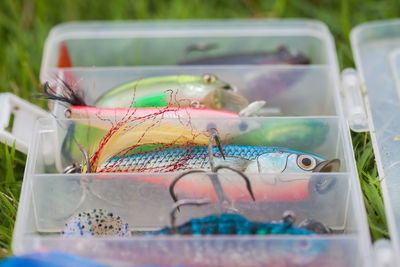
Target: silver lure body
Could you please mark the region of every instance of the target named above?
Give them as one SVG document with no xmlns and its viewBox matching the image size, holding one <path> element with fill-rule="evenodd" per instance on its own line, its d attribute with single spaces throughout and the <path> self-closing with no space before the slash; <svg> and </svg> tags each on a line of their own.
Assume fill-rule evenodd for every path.
<svg viewBox="0 0 400 267">
<path fill-rule="evenodd" d="M 281 173 L 285 172 L 294 173 L 302 173 L 312 171 L 318 163 L 325 161 L 324 158 L 312 154 L 294 150 L 282 148 L 244 145 L 223 145 L 224 160 L 217 147 L 213 147 L 214 162 L 215 166 L 221 165 L 230 166 L 246 173 Z M 153 172 L 158 173 L 189 170 L 196 169 L 210 170 L 210 166 L 207 146 L 197 146 L 193 147 L 186 147 L 136 154 L 129 156 L 111 158 L 97 168 L 96 172 Z"/>
</svg>

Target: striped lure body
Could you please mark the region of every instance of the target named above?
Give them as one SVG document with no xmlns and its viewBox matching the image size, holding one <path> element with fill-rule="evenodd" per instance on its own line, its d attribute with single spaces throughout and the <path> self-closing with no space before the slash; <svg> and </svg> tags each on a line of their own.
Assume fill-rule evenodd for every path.
<svg viewBox="0 0 400 267">
<path fill-rule="evenodd" d="M 201 218 L 194 218 L 187 222 L 177 227 L 175 232 L 173 228 L 167 227 L 148 235 L 166 235 L 170 234 L 193 235 L 272 235 L 276 234 L 299 235 L 313 235 L 316 233 L 305 229 L 293 227 L 291 224 L 281 222 L 281 223 L 270 222 L 266 223 L 260 222 L 252 222 L 238 214 L 223 214 L 219 215 L 211 215 Z"/>
<path fill-rule="evenodd" d="M 213 152 L 215 165 L 227 165 L 248 173 L 281 173 L 285 172 L 294 173 L 300 173 L 312 171 L 319 163 L 326 160 L 321 157 L 307 153 L 289 149 L 270 147 L 242 145 L 226 145 L 222 147 L 226 159 L 223 159 L 217 147 L 213 147 Z M 191 169 L 199 169 L 210 170 L 208 151 L 208 146 L 197 146 L 193 147 L 183 147 L 152 152 L 143 153 L 122 157 L 115 157 L 108 160 L 97 168 L 95 172 L 164 172 L 181 171 Z"/>
</svg>

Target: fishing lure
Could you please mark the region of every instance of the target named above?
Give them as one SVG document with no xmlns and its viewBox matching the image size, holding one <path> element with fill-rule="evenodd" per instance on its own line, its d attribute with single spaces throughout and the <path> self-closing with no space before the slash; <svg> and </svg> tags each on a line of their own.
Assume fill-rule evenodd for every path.
<svg viewBox="0 0 400 267">
<path fill-rule="evenodd" d="M 98 98 L 93 106 L 107 108 L 166 107 L 192 107 L 223 110 L 238 113 L 250 103 L 242 96 L 236 93 L 230 85 L 218 79 L 215 75 L 209 74 L 201 75 L 173 75 L 150 77 L 141 79 L 123 84 L 110 90 Z M 73 106 L 88 106 L 85 102 L 81 93 L 74 91 L 67 83 L 62 81 L 63 87 L 62 94 L 57 94 L 56 90 L 52 88 L 47 81 L 44 86 L 44 95 L 39 96 L 50 99 L 65 102 Z"/>
<path fill-rule="evenodd" d="M 181 200 L 175 203 L 170 213 L 171 223 L 171 227 L 166 227 L 158 231 L 147 234 L 148 236 L 161 235 L 169 235 L 173 234 L 184 235 L 279 235 L 313 235 L 317 234 L 312 231 L 305 229 L 294 227 L 295 216 L 293 212 L 285 212 L 281 222 L 253 222 L 238 214 L 232 213 L 213 214 L 202 218 L 194 218 L 183 224 L 178 226 L 175 225 L 175 213 L 182 205 L 195 205 L 199 206 L 212 203 L 212 201 L 207 199 L 202 199 L 198 200 Z"/>
<path fill-rule="evenodd" d="M 328 161 L 321 157 L 308 153 L 282 148 L 257 146 L 239 145 L 223 145 L 222 154 L 217 146 L 213 148 L 214 161 L 216 165 L 221 164 L 237 168 L 246 173 L 290 173 L 317 172 L 332 169 L 338 170 L 339 160 L 334 160 Z M 196 146 L 194 147 L 184 147 L 137 154 L 126 157 L 113 157 L 104 162 L 99 164 L 95 172 L 163 172 L 180 171 L 192 169 L 197 169 L 210 170 L 210 164 L 207 146 Z"/>
<path fill-rule="evenodd" d="M 179 206 L 183 204 L 200 205 L 209 204 L 208 200 L 200 199 L 202 200 L 182 200 L 174 205 L 171 215 L 171 227 L 166 227 L 160 230 L 148 233 L 146 237 L 153 238 L 160 236 L 173 235 L 210 236 L 212 235 L 247 236 L 253 235 L 264 236 L 269 235 L 292 236 L 296 236 L 292 238 L 275 239 L 266 242 L 265 250 L 259 247 L 264 243 L 257 240 L 254 247 L 252 241 L 247 241 L 244 251 L 236 251 L 234 246 L 227 246 L 223 251 L 229 253 L 238 253 L 241 257 L 241 261 L 245 258 L 249 263 L 253 264 L 257 261 L 257 266 L 264 266 L 268 263 L 276 262 L 279 266 L 286 263 L 295 264 L 295 266 L 307 264 L 314 261 L 324 254 L 329 245 L 326 240 L 315 238 L 311 239 L 310 236 L 316 237 L 317 234 L 311 230 L 293 226 L 295 216 L 293 212 L 288 211 L 284 213 L 282 221 L 278 222 L 253 222 L 238 214 L 226 213 L 209 215 L 202 218 L 193 218 L 183 224 L 175 226 L 175 212 Z M 213 243 L 207 243 L 207 247 L 196 246 L 196 250 L 207 251 L 206 253 L 212 253 L 213 249 L 209 247 Z M 248 258 L 248 253 L 254 250 L 262 252 L 260 255 L 253 255 L 254 258 Z M 207 266 L 213 266 L 215 259 L 212 263 L 208 261 Z M 224 257 L 222 253 L 216 257 Z M 188 265 L 192 264 L 189 260 Z M 233 261 L 231 265 L 236 264 Z"/>
<path fill-rule="evenodd" d="M 303 173 L 334 172 L 338 171 L 340 167 L 340 159 L 326 160 L 319 156 L 308 153 L 288 149 L 257 146 L 237 145 L 227 145 L 221 146 L 218 140 L 216 148 L 212 146 L 212 135 L 208 146 L 191 146 L 134 154 L 130 156 L 112 157 L 103 162 L 98 161 L 97 168 L 92 168 L 93 172 L 103 173 L 120 172 L 128 172 L 145 173 L 186 171 L 174 180 L 170 189 L 171 195 L 175 200 L 174 185 L 189 172 L 213 172 L 226 167 L 241 174 L 248 173 L 288 173 L 299 174 Z M 335 177 L 312 176 L 312 180 L 302 176 L 298 178 L 292 177 L 286 181 L 284 176 L 263 177 L 255 176 L 251 178 L 257 185 L 254 193 L 257 198 L 268 201 L 297 201 L 306 199 L 316 192 L 325 193 L 329 191 L 335 183 Z M 225 188 L 235 200 L 245 200 L 246 198 L 235 181 L 231 181 Z M 158 176 L 150 177 L 135 177 L 134 179 L 150 183 L 168 186 L 171 180 Z M 201 194 L 207 194 L 208 198 L 216 199 L 210 184 L 206 181 L 196 180 L 196 187 L 202 188 Z M 193 189 L 193 181 L 179 181 L 179 190 L 184 193 L 197 196 Z"/>
<path fill-rule="evenodd" d="M 178 125 L 174 122 L 165 122 L 161 124 L 158 122 L 135 120 L 134 122 L 130 121 L 126 121 L 121 125 L 116 125 L 110 130 L 108 135 L 104 136 L 100 142 L 98 150 L 93 155 L 90 161 L 91 170 L 88 172 L 97 172 L 98 166 L 102 164 L 111 157 L 118 155 L 121 157 L 129 157 L 130 154 L 134 153 L 139 154 L 145 151 L 157 149 L 164 146 L 191 145 L 204 145 L 209 143 L 209 137 L 206 132 L 202 132 L 183 125 Z M 156 136 L 158 139 L 154 140 Z"/>
<path fill-rule="evenodd" d="M 212 50 L 218 47 L 216 44 L 194 44 L 186 48 L 180 57 L 179 65 L 224 65 L 247 64 L 263 65 L 282 64 L 310 64 L 310 60 L 305 56 L 302 53 L 289 50 L 286 46 L 281 46 L 277 47 L 275 51 L 267 52 L 245 53 L 227 54 L 225 55 L 209 56 L 191 60 L 186 60 L 187 54 L 197 51 L 204 52 Z"/>
<path fill-rule="evenodd" d="M 65 227 L 61 234 L 66 237 L 91 236 L 102 236 L 125 237 L 130 237 L 131 235 L 128 224 L 123 221 L 120 216 L 116 216 L 111 212 L 107 212 L 102 209 L 94 209 L 87 212 L 81 212 L 76 215 L 69 220 L 65 225 Z"/>
<path fill-rule="evenodd" d="M 145 78 L 127 83 L 112 89 L 98 98 L 95 104 L 98 107 L 164 107 L 168 106 L 189 107 L 200 107 L 212 109 L 224 110 L 234 112 L 238 112 L 249 104 L 247 100 L 243 97 L 234 92 L 233 88 L 228 84 L 218 79 L 215 75 L 210 74 L 206 74 L 202 76 L 196 75 L 175 75 L 161 76 Z"/>
</svg>

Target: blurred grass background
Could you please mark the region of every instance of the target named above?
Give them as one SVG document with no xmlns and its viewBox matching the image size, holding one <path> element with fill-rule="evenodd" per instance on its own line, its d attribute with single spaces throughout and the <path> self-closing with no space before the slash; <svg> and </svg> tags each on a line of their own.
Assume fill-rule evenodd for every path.
<svg viewBox="0 0 400 267">
<path fill-rule="evenodd" d="M 31 97 L 40 90 L 39 73 L 44 42 L 49 30 L 58 23 L 74 20 L 133 20 L 156 19 L 257 18 L 312 18 L 326 23 L 334 36 L 341 69 L 354 66 L 349 40 L 349 33 L 354 26 L 366 21 L 396 18 L 400 13 L 400 1 L 396 0 L 377 1 L 371 0 L 312 0 L 308 1 L 294 0 L 219 0 L 212 1 L 200 0 L 173 0 L 169 1 L 143 0 L 126 1 L 122 0 L 56 0 L 0 0 L 0 92 L 11 92 L 44 107 L 44 102 Z M 0 148 L 0 258 L 12 253 L 10 249 L 13 227 L 16 213 L 26 157 L 1 143 Z M 374 240 L 388 236 L 386 221 L 372 148 L 369 135 L 352 133 L 354 147 L 371 233 Z"/>
</svg>

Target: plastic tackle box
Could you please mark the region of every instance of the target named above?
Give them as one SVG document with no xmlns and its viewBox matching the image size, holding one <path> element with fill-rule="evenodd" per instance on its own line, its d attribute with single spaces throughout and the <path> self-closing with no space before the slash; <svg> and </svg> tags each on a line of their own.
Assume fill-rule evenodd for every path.
<svg viewBox="0 0 400 267">
<path fill-rule="evenodd" d="M 218 236 L 176 236 L 150 237 L 143 234 L 169 225 L 169 213 L 172 203 L 167 188 L 149 181 L 162 180 L 164 185 L 174 178 L 175 174 L 137 174 L 127 173 L 105 174 L 63 174 L 62 170 L 73 162 L 83 160 L 81 155 L 65 148 L 63 142 L 70 128 L 85 125 L 84 130 L 77 138 L 83 143 L 95 121 L 63 119 L 66 107 L 55 102 L 51 111 L 57 118 L 42 119 L 37 123 L 29 152 L 13 241 L 13 251 L 19 254 L 43 248 L 69 252 L 115 265 L 249 266 L 283 265 L 290 266 L 372 266 L 374 257 L 352 148 L 349 125 L 356 130 L 367 130 L 365 114 L 356 73 L 349 71 L 340 76 L 333 39 L 327 27 L 320 22 L 307 20 L 284 20 L 262 21 L 210 21 L 90 23 L 71 23 L 58 26 L 52 30 L 46 42 L 41 71 L 41 82 L 54 81 L 60 78 L 80 87 L 87 103 L 92 104 L 103 92 L 125 82 L 158 75 L 211 73 L 235 86 L 238 92 L 251 101 L 266 100 L 268 109 L 264 117 L 220 119 L 214 118 L 192 118 L 190 124 L 196 130 L 203 131 L 212 123 L 218 130 L 236 136 L 244 135 L 253 129 L 261 129 L 263 137 L 275 133 L 275 138 L 257 140 L 258 145 L 278 146 L 314 153 L 328 159 L 339 158 L 342 164 L 339 172 L 320 174 L 316 173 L 295 175 L 266 173 L 249 175 L 254 187 L 260 192 L 255 202 L 250 200 L 238 177 L 224 173 L 219 174 L 222 185 L 228 187 L 233 184 L 238 188 L 238 197 L 231 202 L 237 211 L 251 220 L 267 221 L 278 220 L 285 211 L 293 210 L 297 217 L 297 223 L 306 218 L 312 218 L 323 222 L 333 229 L 333 233 L 328 235 L 302 236 L 275 235 L 257 236 L 222 235 Z M 75 214 L 99 208 L 118 214 L 129 224 L 132 235 L 127 238 L 62 237 L 61 233 L 67 221 Z M 310 57 L 311 64 L 288 65 L 284 64 L 260 65 L 180 65 L 181 58 L 192 59 L 222 54 L 272 51 L 282 46 Z M 200 208 L 184 207 L 177 217 L 178 222 L 218 212 L 218 208 L 216 204 Z M 57 67 L 61 43 L 68 47 L 73 66 L 68 68 Z M 305 194 L 294 201 L 273 196 L 284 185 L 292 187 L 291 194 Z M 184 53 L 187 47 L 197 43 L 212 44 L 217 48 L 209 51 Z M 336 181 L 327 192 L 318 192 L 311 184 L 322 179 Z M 192 183 L 202 185 L 205 175 L 199 175 L 191 178 Z M 193 198 L 196 193 L 186 191 L 178 186 L 178 194 Z M 93 146 L 100 141 L 98 137 L 90 140 L 88 144 Z M 304 129 L 292 125 L 311 126 L 303 137 Z M 242 144 L 250 144 L 255 141 L 251 138 L 242 140 Z M 178 123 L 175 119 L 166 119 L 163 123 Z M 261 128 L 266 125 L 274 125 L 273 130 Z M 243 122 L 248 126 L 242 133 Z M 184 118 L 179 123 L 185 123 L 188 118 Z"/>
</svg>

